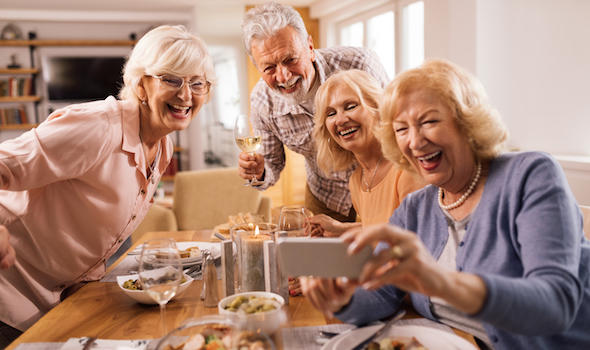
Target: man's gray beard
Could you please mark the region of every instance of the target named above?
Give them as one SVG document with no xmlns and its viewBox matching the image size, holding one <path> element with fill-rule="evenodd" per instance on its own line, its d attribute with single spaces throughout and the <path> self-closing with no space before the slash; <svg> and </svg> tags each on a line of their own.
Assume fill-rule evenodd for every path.
<svg viewBox="0 0 590 350">
<path fill-rule="evenodd" d="M 280 90 L 273 88 L 269 89 L 274 96 L 284 100 L 285 103 L 291 105 L 296 105 L 300 104 L 304 102 L 309 89 L 309 85 L 308 80 L 301 77 L 301 86 L 294 92 L 289 94 L 280 92 Z"/>
</svg>

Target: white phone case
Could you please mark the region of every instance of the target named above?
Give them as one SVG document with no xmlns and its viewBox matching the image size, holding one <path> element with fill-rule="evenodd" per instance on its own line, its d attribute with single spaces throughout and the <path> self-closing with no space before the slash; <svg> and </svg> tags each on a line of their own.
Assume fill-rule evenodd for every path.
<svg viewBox="0 0 590 350">
<path fill-rule="evenodd" d="M 366 247 L 355 255 L 348 255 L 347 250 L 348 244 L 337 238 L 308 238 L 298 237 L 296 238 L 281 238 L 277 240 L 278 257 L 281 270 L 286 272 L 288 276 L 313 276 L 331 278 L 339 277 L 358 278 L 362 270 L 364 263 L 372 256 L 372 248 Z"/>
</svg>

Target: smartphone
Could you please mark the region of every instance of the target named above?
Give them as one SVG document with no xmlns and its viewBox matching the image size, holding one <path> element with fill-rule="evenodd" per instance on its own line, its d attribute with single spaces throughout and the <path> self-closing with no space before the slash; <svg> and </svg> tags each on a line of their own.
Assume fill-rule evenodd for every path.
<svg viewBox="0 0 590 350">
<path fill-rule="evenodd" d="M 323 238 L 288 237 L 277 239 L 277 251 L 280 267 L 286 275 L 295 277 L 300 276 L 313 276 L 329 278 L 344 277 L 355 279 L 359 277 L 364 265 L 372 255 L 372 248 L 368 246 L 356 254 L 348 256 L 347 249 L 349 245 L 338 238 Z"/>
</svg>

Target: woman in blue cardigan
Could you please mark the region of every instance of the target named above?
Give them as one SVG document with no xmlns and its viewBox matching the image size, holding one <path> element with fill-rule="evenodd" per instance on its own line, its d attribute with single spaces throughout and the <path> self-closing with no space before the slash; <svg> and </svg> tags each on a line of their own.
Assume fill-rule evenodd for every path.
<svg viewBox="0 0 590 350">
<path fill-rule="evenodd" d="M 390 160 L 418 173 L 430 185 L 409 195 L 391 217 L 389 225 L 379 225 L 347 233 L 343 238 L 350 242 L 349 251 L 352 255 L 366 245 L 379 244 L 371 261 L 367 263 L 360 278 L 356 283 L 322 279 L 303 279 L 303 292 L 318 309 L 345 322 L 361 324 L 391 316 L 398 309 L 405 294 L 410 293 L 413 307 L 423 316 L 469 332 L 484 349 L 590 349 L 590 243 L 584 238 L 580 211 L 559 165 L 547 154 L 537 152 L 501 153 L 507 133 L 497 114 L 487 103 L 485 92 L 477 80 L 457 66 L 443 60 L 430 60 L 419 67 L 402 73 L 386 88 L 380 111 L 382 117 L 380 138 L 385 154 Z"/>
</svg>

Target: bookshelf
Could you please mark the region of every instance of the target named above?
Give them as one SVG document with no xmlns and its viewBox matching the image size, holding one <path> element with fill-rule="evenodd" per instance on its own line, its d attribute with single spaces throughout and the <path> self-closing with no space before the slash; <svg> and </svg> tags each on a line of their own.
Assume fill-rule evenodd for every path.
<svg viewBox="0 0 590 350">
<path fill-rule="evenodd" d="M 0 68 L 0 105 L 0 130 L 26 130 L 30 128 L 38 122 L 36 107 L 41 98 L 35 94 L 35 78 L 39 71 L 37 68 Z M 25 105 L 31 103 L 35 104 L 35 111 L 34 118 L 27 113 L 28 108 Z"/>
<path fill-rule="evenodd" d="M 38 108 L 39 104 L 44 98 L 37 88 L 36 80 L 40 73 L 40 69 L 35 66 L 35 50 L 39 47 L 82 47 L 125 46 L 132 47 L 136 42 L 132 40 L 82 40 L 78 39 L 72 40 L 49 40 L 41 39 L 39 40 L 0 40 L 0 48 L 9 47 L 25 47 L 29 49 L 29 63 L 30 67 L 16 68 L 0 68 L 0 110 L 5 112 L 0 114 L 0 130 L 26 130 L 36 126 L 40 122 L 38 114 Z M 16 109 L 26 114 L 29 109 L 25 106 L 33 104 L 34 115 L 27 115 L 21 116 L 20 112 L 15 112 Z M 1 114 L 8 114 L 12 117 L 7 118 Z"/>
</svg>

